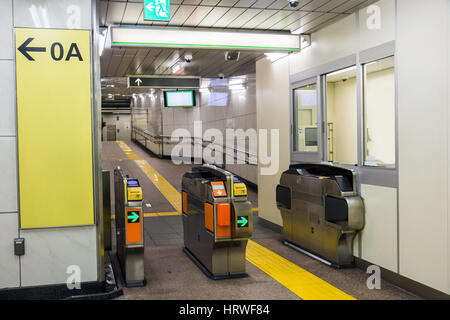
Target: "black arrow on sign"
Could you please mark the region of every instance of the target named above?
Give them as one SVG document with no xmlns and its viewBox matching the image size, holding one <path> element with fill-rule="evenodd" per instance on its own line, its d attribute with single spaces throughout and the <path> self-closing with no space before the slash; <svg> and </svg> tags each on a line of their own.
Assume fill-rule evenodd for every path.
<svg viewBox="0 0 450 320">
<path fill-rule="evenodd" d="M 35 39 L 33 38 L 29 38 L 17 49 L 30 61 L 36 61 L 27 53 L 30 52 L 46 52 L 46 48 L 44 47 L 28 47 L 28 45 Z"/>
</svg>

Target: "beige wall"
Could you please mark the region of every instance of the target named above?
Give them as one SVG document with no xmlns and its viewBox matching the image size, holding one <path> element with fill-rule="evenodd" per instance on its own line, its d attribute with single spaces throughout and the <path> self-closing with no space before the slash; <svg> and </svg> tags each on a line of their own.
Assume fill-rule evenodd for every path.
<svg viewBox="0 0 450 320">
<path fill-rule="evenodd" d="M 333 132 L 334 162 L 336 163 L 353 165 L 358 163 L 357 152 L 357 108 L 356 85 L 356 78 L 349 78 L 346 82 L 340 81 L 327 84 L 327 123 L 333 123 Z"/>
<path fill-rule="evenodd" d="M 448 98 L 449 84 L 448 80 L 449 72 L 448 59 L 449 53 L 448 40 L 449 2 L 444 0 L 427 1 L 419 0 L 398 0 L 398 77 L 399 173 L 399 195 L 400 273 L 439 290 L 449 293 L 449 191 L 448 184 L 449 164 L 448 160 L 449 144 L 449 102 Z M 417 39 L 426 39 L 426 45 L 418 45 Z"/>
<path fill-rule="evenodd" d="M 376 3 L 381 9 L 381 29 L 369 29 L 366 22 L 369 15 L 366 9 L 360 9 L 358 27 L 356 15 L 352 15 L 333 24 L 312 35 L 313 45 L 302 52 L 272 63 L 265 59 L 257 62 L 257 118 L 258 128 L 272 128 L 280 130 L 280 170 L 275 176 L 259 176 L 259 215 L 265 219 L 281 225 L 281 217 L 275 206 L 275 188 L 280 178 L 279 174 L 288 167 L 290 160 L 290 148 L 285 141 L 290 141 L 290 125 L 289 76 L 314 68 L 364 50 L 397 40 L 398 117 L 399 189 L 363 184 L 360 190 L 366 205 L 366 226 L 360 236 L 361 246 L 355 253 L 361 250 L 361 258 L 443 292 L 450 293 L 450 237 L 449 233 L 450 225 L 449 213 L 450 191 L 448 183 L 450 177 L 449 162 L 450 143 L 448 127 L 450 120 L 448 92 L 450 88 L 448 78 L 450 70 L 447 62 L 450 49 L 449 32 L 450 3 L 444 0 L 429 1 L 423 0 L 384 0 Z M 395 29 L 395 3 L 397 3 L 397 33 Z M 392 93 L 385 95 L 391 99 Z"/>
<path fill-rule="evenodd" d="M 290 162 L 290 131 L 289 88 L 289 63 L 287 57 L 272 63 L 266 59 L 259 60 L 256 65 L 256 76 L 257 126 L 258 130 L 265 129 L 272 130 L 270 129 L 279 130 L 279 144 L 280 166 L 278 172 L 274 175 L 261 175 L 261 164 L 258 164 L 258 200 L 259 216 L 278 225 L 282 224 L 280 213 L 276 206 L 275 188 L 279 181 L 280 176 L 282 172 L 288 169 Z"/>
</svg>

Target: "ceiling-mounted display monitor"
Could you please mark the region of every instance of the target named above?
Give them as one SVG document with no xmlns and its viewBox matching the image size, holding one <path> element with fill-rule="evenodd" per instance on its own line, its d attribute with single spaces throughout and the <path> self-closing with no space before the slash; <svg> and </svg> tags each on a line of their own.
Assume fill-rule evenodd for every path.
<svg viewBox="0 0 450 320">
<path fill-rule="evenodd" d="M 228 104 L 229 93 L 225 91 L 221 92 L 222 91 L 214 91 L 210 92 L 210 93 L 208 106 L 227 106 Z"/>
<path fill-rule="evenodd" d="M 195 92 L 194 90 L 184 90 L 182 91 L 165 91 L 164 94 L 164 99 L 165 107 L 195 107 L 196 105 Z"/>
</svg>

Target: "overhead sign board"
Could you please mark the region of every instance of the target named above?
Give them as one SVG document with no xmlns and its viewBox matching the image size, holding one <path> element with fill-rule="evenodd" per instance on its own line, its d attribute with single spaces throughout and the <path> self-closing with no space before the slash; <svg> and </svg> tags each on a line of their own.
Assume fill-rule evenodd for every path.
<svg viewBox="0 0 450 320">
<path fill-rule="evenodd" d="M 169 77 L 147 76 L 128 76 L 128 87 L 143 88 L 200 88 L 200 77 L 184 77 L 180 76 L 176 77 Z"/>
<path fill-rule="evenodd" d="M 144 3 L 144 20 L 159 21 L 169 21 L 170 19 L 170 0 L 145 0 Z"/>
<path fill-rule="evenodd" d="M 20 228 L 40 228 L 87 225 L 94 225 L 92 135 L 91 68 L 90 30 L 43 29 L 33 28 L 15 28 L 18 148 L 20 209 Z"/>
<path fill-rule="evenodd" d="M 133 46 L 168 48 L 175 48 L 237 50 L 262 50 L 265 52 L 275 51 L 276 52 L 291 52 L 300 50 L 300 36 L 287 33 L 249 32 L 216 31 L 204 30 L 181 30 L 165 28 L 137 28 L 136 27 L 111 27 L 111 46 Z"/>
</svg>

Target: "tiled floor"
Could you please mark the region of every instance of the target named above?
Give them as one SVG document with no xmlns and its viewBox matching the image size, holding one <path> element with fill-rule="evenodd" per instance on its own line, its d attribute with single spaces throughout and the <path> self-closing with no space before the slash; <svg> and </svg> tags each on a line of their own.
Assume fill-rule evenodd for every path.
<svg viewBox="0 0 450 320">
<path fill-rule="evenodd" d="M 154 216 L 145 218 L 145 272 L 148 283 L 146 287 L 142 288 L 124 289 L 124 295 L 118 299 L 252 299 L 299 299 L 299 297 L 250 262 L 246 261 L 248 277 L 241 279 L 232 279 L 221 281 L 213 281 L 206 277 L 183 252 L 183 227 L 181 214 L 171 216 Z M 416 299 L 418 298 L 384 281 L 382 289 L 375 291 L 367 289 L 366 282 L 367 275 L 360 269 L 337 270 L 331 268 L 282 244 L 282 235 L 261 225 L 256 210 L 254 216 L 254 231 L 251 239 L 309 272 L 320 277 L 332 285 L 359 299 Z M 152 204 L 152 208 L 144 207 L 144 213 L 167 212 L 176 211 L 135 163 L 124 154 L 115 142 L 103 142 L 103 169 L 112 170 L 119 165 L 131 176 L 139 179 L 144 190 L 144 203 Z M 170 161 L 154 157 L 135 143 L 126 142 L 139 157 L 147 161 L 177 189 L 181 192 L 181 176 L 193 166 L 191 165 L 176 166 Z M 255 209 L 257 206 L 257 192 L 248 187 L 250 201 Z"/>
</svg>

